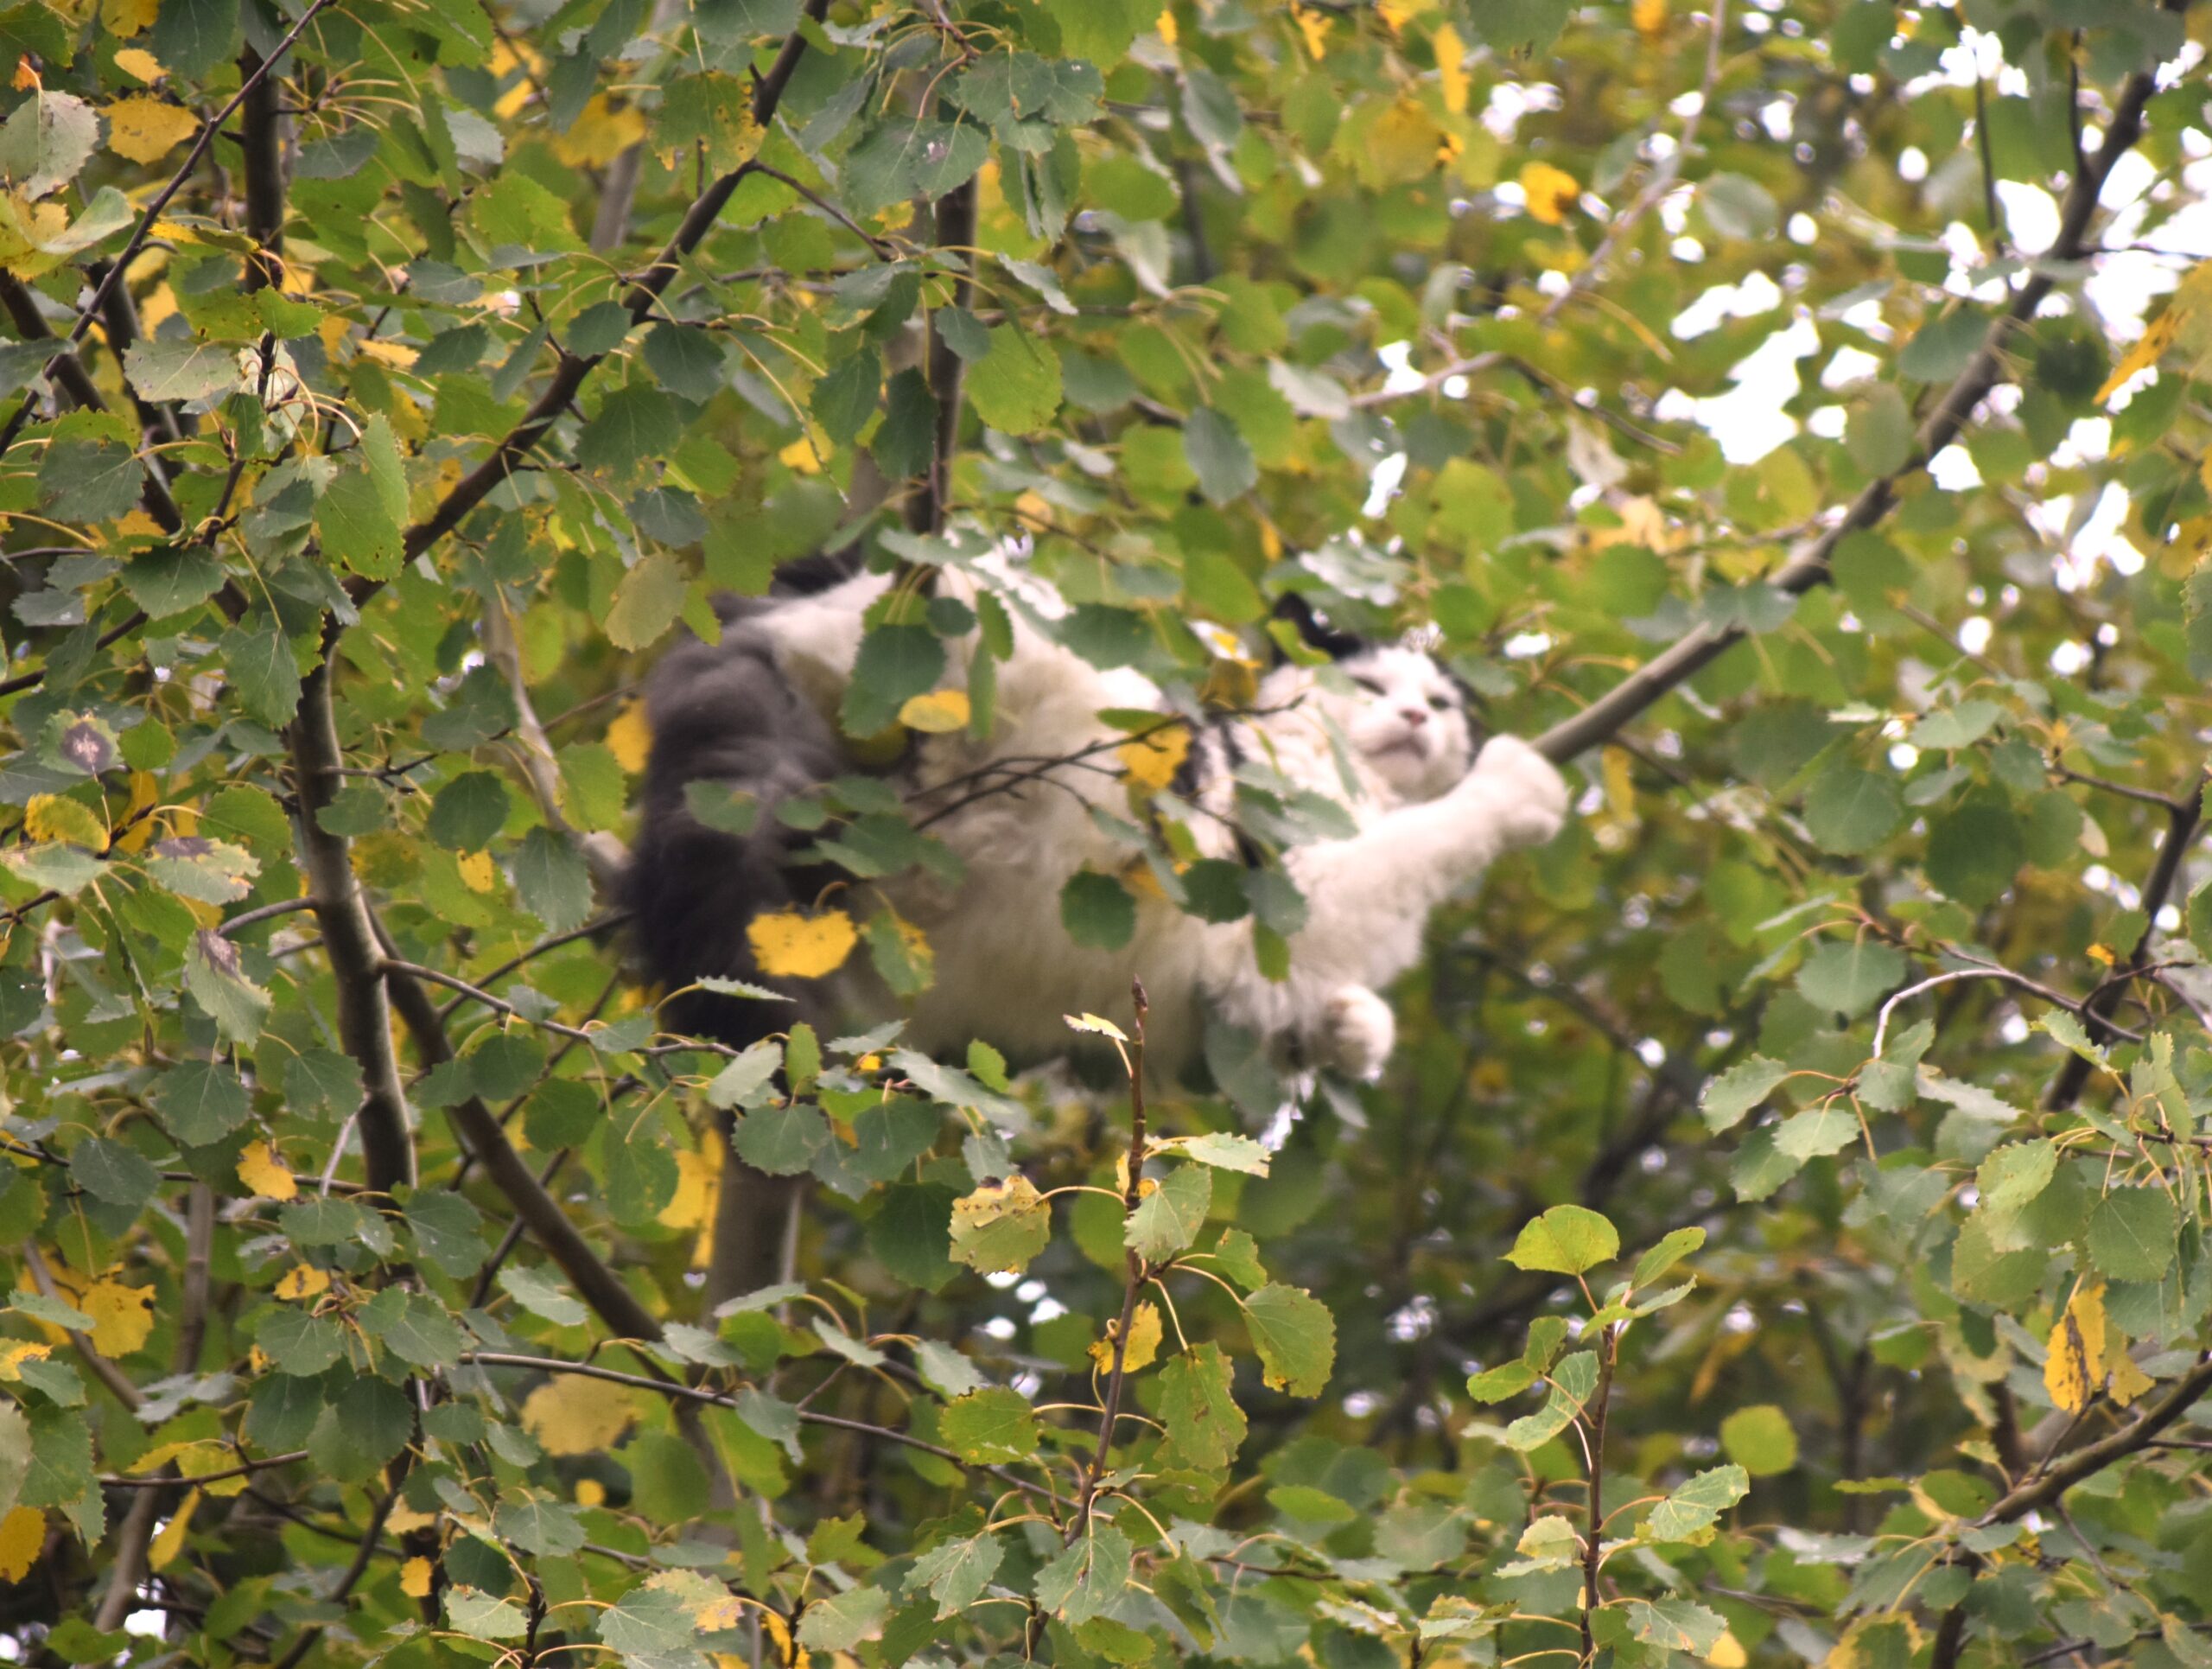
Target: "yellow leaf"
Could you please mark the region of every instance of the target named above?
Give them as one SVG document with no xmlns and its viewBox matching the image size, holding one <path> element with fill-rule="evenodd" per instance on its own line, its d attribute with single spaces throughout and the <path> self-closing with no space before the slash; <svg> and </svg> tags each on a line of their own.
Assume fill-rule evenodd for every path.
<svg viewBox="0 0 2212 1669">
<path fill-rule="evenodd" d="M 236 1174 L 255 1196 L 275 1201 L 289 1201 L 296 1198 L 298 1191 L 295 1175 L 265 1141 L 257 1140 L 246 1144 L 236 1166 Z"/>
<path fill-rule="evenodd" d="M 108 834 L 97 815 L 81 802 L 62 795 L 47 793 L 32 795 L 25 806 L 22 828 L 27 838 L 35 842 L 64 841 L 96 851 L 105 849 Z"/>
<path fill-rule="evenodd" d="M 1431 172 L 1436 165 L 1438 145 L 1442 131 L 1426 109 L 1410 98 L 1402 98 L 1380 114 L 1368 130 L 1366 143 L 1359 152 L 1358 162 L 1363 182 L 1374 188 L 1408 182 Z"/>
<path fill-rule="evenodd" d="M 630 1392 L 625 1386 L 579 1375 L 562 1375 L 530 1393 L 519 1414 L 524 1428 L 553 1456 L 594 1455 L 611 1448 L 638 1417 Z"/>
<path fill-rule="evenodd" d="M 130 825 L 115 843 L 120 850 L 134 853 L 142 850 L 157 831 L 155 820 L 138 817 L 158 803 L 159 783 L 152 772 L 134 770 L 130 775 L 130 799 L 121 821 Z"/>
<path fill-rule="evenodd" d="M 718 1144 L 712 1144 L 710 1150 L 681 1150 L 675 1154 L 679 1179 L 671 1201 L 658 1214 L 656 1220 L 671 1228 L 696 1228 L 710 1221 L 715 1193 L 719 1181 L 721 1155 Z"/>
<path fill-rule="evenodd" d="M 1745 1648 L 1732 1633 L 1725 1630 L 1705 1657 L 1705 1661 L 1719 1669 L 1745 1669 L 1749 1660 Z"/>
<path fill-rule="evenodd" d="M 489 852 L 479 851 L 462 855 L 456 861 L 461 880 L 470 890 L 481 894 L 492 893 L 496 884 L 496 868 Z"/>
<path fill-rule="evenodd" d="M 51 1344 L 12 1339 L 0 1344 L 0 1382 L 18 1382 L 22 1379 L 21 1365 L 23 1361 L 43 1360 L 51 1354 Z"/>
<path fill-rule="evenodd" d="M 652 737 L 649 723 L 643 703 L 634 702 L 626 704 L 606 731 L 604 741 L 626 774 L 637 774 L 644 771 L 649 757 Z"/>
<path fill-rule="evenodd" d="M 1176 45 L 1179 38 L 1178 27 L 1172 9 L 1163 8 L 1156 21 L 1156 31 L 1164 43 L 1171 47 Z"/>
<path fill-rule="evenodd" d="M 580 1507 L 594 1507 L 604 1503 L 606 1497 L 606 1487 L 599 1480 L 588 1477 L 581 1477 L 575 1482 L 573 1492 L 574 1499 Z"/>
<path fill-rule="evenodd" d="M 153 1318 L 149 1307 L 156 1290 L 153 1286 L 129 1287 L 105 1278 L 92 1285 L 76 1303 L 76 1307 L 95 1322 L 89 1336 L 97 1350 L 111 1357 L 126 1357 L 143 1347 L 153 1328 Z"/>
<path fill-rule="evenodd" d="M 148 1555 L 149 1567 L 155 1570 L 162 1570 L 173 1561 L 181 1549 L 194 1514 L 201 1498 L 201 1492 L 196 1487 L 189 1491 L 173 1515 L 152 1540 Z"/>
<path fill-rule="evenodd" d="M 27 1575 L 42 1551 L 45 1538 L 45 1520 L 41 1509 L 18 1506 L 0 1519 L 0 1581 L 14 1583 Z"/>
<path fill-rule="evenodd" d="M 1669 13 L 1668 0 L 1631 0 L 1631 21 L 1637 32 L 1648 39 L 1656 39 L 1664 34 Z"/>
<path fill-rule="evenodd" d="M 803 436 L 779 450 L 778 459 L 787 467 L 802 475 L 814 475 L 821 472 L 828 453 L 827 444 L 818 444 L 812 437 Z"/>
<path fill-rule="evenodd" d="M 1158 1307 L 1149 1301 L 1140 1303 L 1132 1317 L 1128 1341 L 1122 1364 L 1126 1372 L 1135 1373 L 1154 1361 L 1164 1330 Z M 1106 1336 L 1088 1347 L 1090 1358 L 1102 1372 L 1111 1370 L 1115 1335 L 1118 1328 L 1119 1317 L 1108 1318 Z"/>
<path fill-rule="evenodd" d="M 417 1511 L 408 1507 L 403 1502 L 393 1507 L 385 1520 L 385 1528 L 393 1535 L 404 1535 L 431 1526 L 436 1520 L 436 1513 Z"/>
<path fill-rule="evenodd" d="M 1318 62 L 1326 53 L 1331 22 L 1329 16 L 1302 5 L 1293 4 L 1290 14 L 1302 35 L 1309 54 Z"/>
<path fill-rule="evenodd" d="M 105 111 L 109 124 L 109 149 L 131 162 L 152 164 L 198 132 L 200 119 L 192 111 L 152 96 L 134 95 L 110 105 Z"/>
<path fill-rule="evenodd" d="M 1423 8 L 1413 0 L 1376 0 L 1375 12 L 1394 35 L 1398 34 L 1405 22 Z"/>
<path fill-rule="evenodd" d="M 421 1599 L 428 1596 L 431 1591 L 434 1574 L 430 1559 L 418 1556 L 404 1560 L 400 1573 L 400 1584 L 403 1594 L 411 1598 Z"/>
<path fill-rule="evenodd" d="M 1635 793 L 1631 773 L 1632 761 L 1625 749 L 1608 747 L 1603 750 L 1601 755 L 1601 773 L 1608 810 L 1618 821 L 1626 824 L 1636 821 Z"/>
<path fill-rule="evenodd" d="M 374 338 L 362 341 L 359 351 L 360 356 L 402 369 L 412 366 L 419 357 L 419 350 L 401 343 Z"/>
<path fill-rule="evenodd" d="M 282 1299 L 296 1301 L 316 1296 L 327 1290 L 331 1284 L 328 1273 L 312 1265 L 302 1264 L 296 1265 L 280 1278 L 274 1290 L 276 1296 Z"/>
<path fill-rule="evenodd" d="M 2079 1413 L 2102 1383 L 2107 1328 L 2101 1285 L 2078 1290 L 2051 1332 L 2044 1378 L 2055 1405 L 2069 1413 Z"/>
<path fill-rule="evenodd" d="M 2126 1407 L 2155 1385 L 2155 1380 L 2146 1373 L 2125 1350 L 2116 1351 L 2110 1366 L 2109 1392 L 2114 1403 L 2123 1408 Z"/>
<path fill-rule="evenodd" d="M 627 104 L 618 109 L 611 105 L 606 93 L 594 95 L 566 131 L 553 139 L 553 148 L 557 159 L 571 167 L 597 168 L 605 166 L 622 152 L 644 141 L 647 132 L 645 118 L 638 109 Z"/>
<path fill-rule="evenodd" d="M 514 118 L 535 95 L 546 67 L 542 57 L 527 44 L 514 41 L 503 35 L 493 50 L 489 68 L 495 78 L 503 80 L 519 67 L 529 73 L 517 77 L 508 91 L 501 94 L 493 107 L 493 115 L 504 122 Z"/>
<path fill-rule="evenodd" d="M 1179 724 L 1163 727 L 1124 743 L 1117 749 L 1117 756 L 1130 778 L 1147 790 L 1157 792 L 1167 789 L 1187 757 L 1191 739 L 1187 727 Z"/>
<path fill-rule="evenodd" d="M 1446 110 L 1454 114 L 1464 114 L 1467 109 L 1471 81 L 1464 66 L 1467 49 L 1455 29 L 1448 22 L 1436 29 L 1433 40 L 1441 97 Z"/>
<path fill-rule="evenodd" d="M 158 15 L 161 0 L 104 0 L 102 10 L 103 22 L 110 33 L 124 38 L 136 35 L 152 24 Z"/>
<path fill-rule="evenodd" d="M 1530 216 L 1544 225 L 1560 225 L 1579 200 L 1581 188 L 1571 175 L 1547 162 L 1533 162 L 1523 166 L 1518 177 Z"/>
<path fill-rule="evenodd" d="M 2193 328 L 2212 302 L 2212 261 L 2205 261 L 2192 268 L 2157 318 L 2151 321 L 2098 392 L 2097 401 L 2104 402 L 2141 371 L 2153 366 L 2184 334 L 2201 350 L 2200 332 Z"/>
<path fill-rule="evenodd" d="M 116 67 L 143 84 L 150 85 L 162 78 L 167 73 L 157 59 L 143 48 L 118 48 L 112 58 Z"/>
<path fill-rule="evenodd" d="M 967 695 L 963 691 L 950 689 L 926 692 L 909 698 L 902 706 L 899 717 L 909 729 L 929 734 L 946 734 L 963 729 L 970 720 L 970 705 Z"/>
<path fill-rule="evenodd" d="M 769 913 L 757 917 L 747 926 L 747 939 L 760 971 L 772 977 L 809 978 L 826 975 L 842 965 L 858 940 L 849 915 L 835 908 L 812 917 L 796 912 Z"/>
</svg>

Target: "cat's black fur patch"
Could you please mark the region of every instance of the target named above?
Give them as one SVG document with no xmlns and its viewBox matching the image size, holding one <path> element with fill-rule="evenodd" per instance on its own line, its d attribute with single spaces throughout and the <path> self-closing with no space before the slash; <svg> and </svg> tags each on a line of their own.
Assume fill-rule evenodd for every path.
<svg viewBox="0 0 2212 1669">
<path fill-rule="evenodd" d="M 725 627 L 716 646 L 688 638 L 664 655 L 648 681 L 645 698 L 652 743 L 644 780 L 638 837 L 623 887 L 635 951 L 645 978 L 671 991 L 709 975 L 761 981 L 742 930 L 758 914 L 810 901 L 832 872 L 791 868 L 790 855 L 812 838 L 778 820 L 775 806 L 823 783 L 843 768 L 843 751 L 830 723 L 800 696 L 777 665 L 772 653 L 772 600 L 721 599 L 715 604 Z M 690 991 L 665 1005 L 662 1022 L 671 1029 L 742 1045 L 810 1016 L 805 1002 L 784 1005 Z M 753 799 L 759 812 L 751 833 L 741 837 L 708 827 L 691 814 L 685 789 L 697 781 L 723 784 Z"/>
<path fill-rule="evenodd" d="M 1348 659 L 1371 647 L 1367 639 L 1346 629 L 1316 608 L 1301 592 L 1287 591 L 1279 598 L 1273 611 L 1275 617 L 1290 621 L 1306 647 L 1335 660 Z"/>
</svg>

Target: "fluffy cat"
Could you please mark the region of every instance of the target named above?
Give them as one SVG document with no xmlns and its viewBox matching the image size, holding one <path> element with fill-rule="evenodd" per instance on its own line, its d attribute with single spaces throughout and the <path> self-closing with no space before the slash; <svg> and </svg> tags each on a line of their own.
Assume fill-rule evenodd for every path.
<svg viewBox="0 0 2212 1669">
<path fill-rule="evenodd" d="M 929 938 L 936 983 L 909 1006 L 906 1042 L 938 1054 L 982 1037 L 1021 1063 L 1065 1054 L 1067 1013 L 1122 1014 L 1133 974 L 1148 988 L 1153 1060 L 1171 1076 L 1196 1057 L 1208 1015 L 1257 1031 L 1283 1059 L 1363 1079 L 1379 1073 L 1395 1040 L 1391 1011 L 1376 991 L 1414 965 L 1429 913 L 1505 850 L 1548 841 L 1562 825 L 1568 795 L 1554 768 L 1521 740 L 1494 736 L 1478 750 L 1459 688 L 1428 654 L 1408 646 L 1360 647 L 1327 674 L 1286 665 L 1262 679 L 1252 714 L 1197 726 L 1169 800 L 1203 857 L 1255 857 L 1232 820 L 1239 772 L 1332 801 L 1351 832 L 1289 846 L 1282 863 L 1305 899 L 1306 924 L 1289 939 L 1289 977 L 1271 982 L 1256 967 L 1250 920 L 1211 924 L 1158 895 L 1125 833 L 1134 806 L 1102 710 L 1168 710 L 1158 686 L 1129 669 L 1101 672 L 1055 642 L 1017 608 L 1013 654 L 998 666 L 995 724 L 986 742 L 961 733 L 921 736 L 893 776 L 911 815 L 961 860 L 957 885 L 912 871 L 872 885 Z M 786 860 L 811 841 L 768 814 L 776 802 L 854 768 L 831 720 L 855 663 L 866 610 L 887 582 L 866 575 L 815 596 L 732 606 L 720 645 L 689 642 L 664 657 L 646 692 L 653 741 L 628 897 L 647 974 L 671 990 L 711 972 L 800 991 L 798 1009 L 690 993 L 669 1007 L 669 1024 L 741 1041 L 806 1018 L 837 1029 L 863 1028 L 899 1010 L 858 955 L 829 981 L 766 980 L 753 967 L 744 929 L 760 912 L 809 905 L 840 871 L 798 870 Z M 1136 879 L 1137 927 L 1128 945 L 1111 952 L 1075 946 L 1061 920 L 1062 887 L 1084 868 Z M 687 784 L 721 781 L 755 796 L 763 814 L 742 838 L 703 826 L 686 803 Z M 950 643 L 946 688 L 963 685 L 973 639 Z M 971 595 L 965 577 L 948 570 L 938 594 Z M 1011 776 L 1043 761 L 1065 761 L 1044 780 Z"/>
</svg>

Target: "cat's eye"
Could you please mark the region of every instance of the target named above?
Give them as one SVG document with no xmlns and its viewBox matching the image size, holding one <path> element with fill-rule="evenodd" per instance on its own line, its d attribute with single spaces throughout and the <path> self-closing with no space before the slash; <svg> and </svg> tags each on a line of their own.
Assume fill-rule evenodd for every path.
<svg viewBox="0 0 2212 1669">
<path fill-rule="evenodd" d="M 1381 696 L 1386 693 L 1385 686 L 1380 680 L 1369 677 L 1354 674 L 1351 681 L 1363 690 L 1373 695 Z"/>
<path fill-rule="evenodd" d="M 1442 696 L 1432 696 L 1428 698 L 1427 704 L 1431 710 L 1441 712 L 1448 710 L 1452 704 L 1449 698 Z"/>
</svg>

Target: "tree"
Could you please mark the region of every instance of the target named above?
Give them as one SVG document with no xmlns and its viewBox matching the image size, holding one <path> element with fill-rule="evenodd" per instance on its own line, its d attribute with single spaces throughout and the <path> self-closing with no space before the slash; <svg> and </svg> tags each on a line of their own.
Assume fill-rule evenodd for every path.
<svg viewBox="0 0 2212 1669">
<path fill-rule="evenodd" d="M 2179 0 L 1902 10 L 1872 0 L 1566 7 L 1562 0 L 25 0 L 0 14 L 18 62 L 0 134 L 0 555 L 6 556 L 0 1150 L 0 1619 L 19 1661 L 423 1665 L 612 1654 L 641 1669 L 741 1662 L 1324 1663 L 2209 1663 L 2212 898 L 2201 880 L 2212 570 L 2207 564 L 2204 12 Z M 749 1050 L 671 1033 L 625 977 L 605 901 L 646 740 L 633 691 L 655 652 L 810 551 L 853 545 L 905 580 L 847 703 L 855 734 L 989 722 L 989 678 L 940 691 L 941 640 L 989 626 L 929 598 L 931 572 L 1012 537 L 1075 607 L 1056 630 L 1195 704 L 1240 701 L 1289 589 L 1371 630 L 1426 621 L 1498 728 L 1538 736 L 1586 791 L 1571 831 L 1444 914 L 1380 1086 L 1285 1086 L 1224 1050 L 1203 1092 L 1143 1073 L 1142 999 L 1069 1035 L 1123 1091 L 1063 1105 L 981 1041 L 958 1062 L 799 1027 Z M 868 885 L 928 849 L 874 778 L 811 799 L 845 926 L 787 944 L 779 978 L 865 956 L 901 989 L 931 978 L 928 952 Z M 1071 898 L 1075 940 L 1112 938 L 1119 897 Z M 1263 948 L 1295 906 L 1252 885 Z"/>
</svg>

